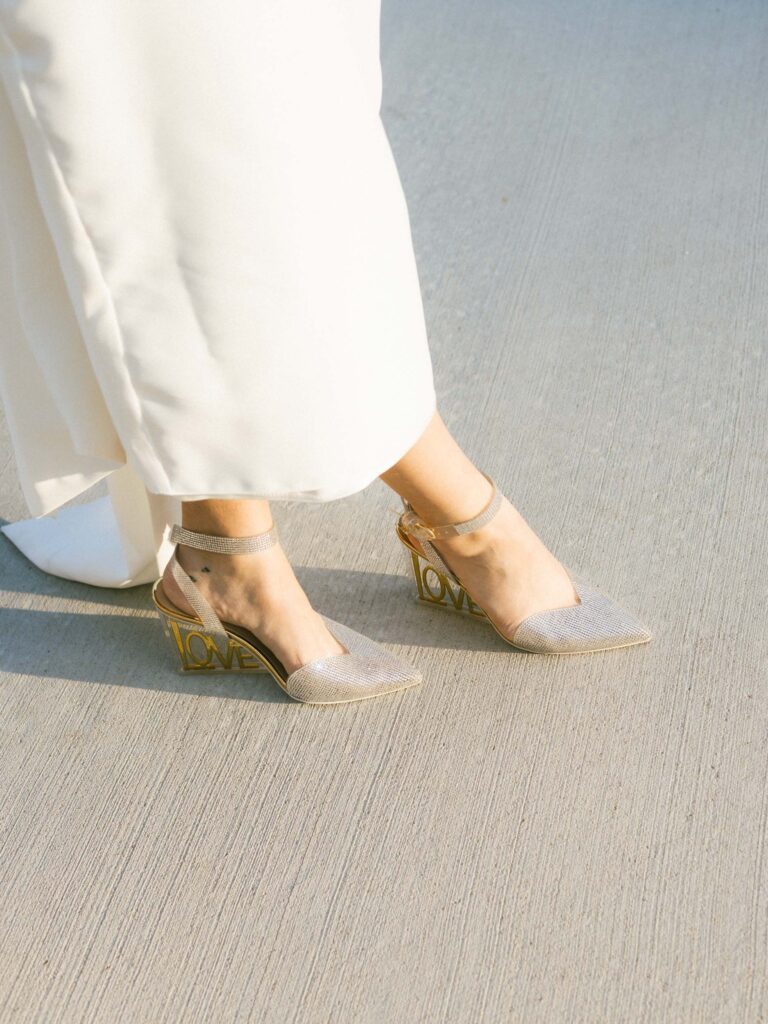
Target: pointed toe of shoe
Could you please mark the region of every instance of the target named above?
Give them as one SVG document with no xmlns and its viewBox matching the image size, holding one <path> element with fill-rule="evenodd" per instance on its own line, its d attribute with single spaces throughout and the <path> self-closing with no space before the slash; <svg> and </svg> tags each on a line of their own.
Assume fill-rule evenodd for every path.
<svg viewBox="0 0 768 1024">
<path fill-rule="evenodd" d="M 388 651 L 376 642 L 349 628 L 324 617 L 326 624 L 331 632 L 349 652 L 319 659 L 306 664 L 288 676 L 285 687 L 292 698 L 308 703 L 338 703 L 366 699 L 413 686 L 423 681 L 420 672 L 407 660 Z"/>
<path fill-rule="evenodd" d="M 533 614 L 521 622 L 511 639 L 513 646 L 536 653 L 580 653 L 605 650 L 645 643 L 652 639 L 651 633 L 632 615 L 611 599 L 586 583 L 573 581 L 580 599 L 580 604 Z"/>
<path fill-rule="evenodd" d="M 420 674 L 411 666 L 396 659 L 370 658 L 349 653 L 313 661 L 290 675 L 286 683 L 286 689 L 292 698 L 308 703 L 335 703 L 348 702 L 378 696 L 418 684 L 421 680 Z"/>
</svg>

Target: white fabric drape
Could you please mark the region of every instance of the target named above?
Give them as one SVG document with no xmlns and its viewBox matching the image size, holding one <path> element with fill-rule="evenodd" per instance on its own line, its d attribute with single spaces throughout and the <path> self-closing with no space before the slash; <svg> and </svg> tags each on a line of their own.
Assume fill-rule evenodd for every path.
<svg viewBox="0 0 768 1024">
<path fill-rule="evenodd" d="M 174 0 L 0 0 L 0 388 L 23 490 L 32 516 L 44 516 L 112 473 L 110 498 L 5 529 L 10 538 L 47 571 L 110 586 L 144 582 L 163 560 L 164 525 L 181 498 L 238 497 L 326 501 L 360 491 L 418 440 L 434 409 L 434 389 L 406 204 L 379 112 L 378 0 L 283 1 L 227 0 L 213 7 Z M 68 555 L 53 558 L 58 536 Z"/>
<path fill-rule="evenodd" d="M 168 538 L 168 525 L 178 519 L 179 508 L 177 500 L 149 494 L 141 481 L 128 465 L 112 473 L 108 479 L 108 494 L 95 500 L 67 507 L 40 517 L 20 521 L 2 527 L 3 532 L 32 562 L 48 573 L 97 586 L 122 588 L 147 583 L 155 580 L 173 551 Z"/>
</svg>

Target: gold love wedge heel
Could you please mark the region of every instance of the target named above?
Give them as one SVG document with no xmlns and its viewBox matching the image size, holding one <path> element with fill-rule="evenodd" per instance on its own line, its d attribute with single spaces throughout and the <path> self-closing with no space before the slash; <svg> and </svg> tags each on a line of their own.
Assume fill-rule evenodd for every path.
<svg viewBox="0 0 768 1024">
<path fill-rule="evenodd" d="M 406 660 L 388 651 L 378 643 L 342 624 L 321 615 L 328 630 L 345 649 L 343 653 L 316 659 L 289 673 L 272 650 L 244 626 L 222 621 L 178 560 L 176 547 L 170 563 L 171 575 L 195 614 L 189 614 L 175 606 L 164 591 L 161 578 L 153 585 L 152 598 L 166 633 L 184 672 L 267 672 L 290 697 L 300 702 L 316 704 L 335 704 L 365 699 L 407 688 L 421 682 L 421 674 Z M 250 537 L 234 538 L 196 533 L 174 524 L 170 541 L 201 550 L 231 555 L 248 554 L 266 550 L 278 542 L 276 528 Z"/>
<path fill-rule="evenodd" d="M 436 526 L 425 523 L 407 502 L 397 524 L 397 536 L 406 549 L 415 579 L 419 600 L 431 606 L 449 609 L 489 623 L 504 640 L 515 648 L 533 653 L 589 653 L 645 643 L 652 639 L 651 633 L 631 614 L 586 582 L 569 576 L 579 600 L 579 604 L 546 610 L 529 615 L 517 625 L 511 636 L 504 633 L 472 598 L 464 585 L 432 543 L 442 537 L 471 533 L 490 523 L 499 510 L 503 499 L 495 484 L 491 480 L 493 495 L 488 505 L 477 517 L 461 523 Z"/>
</svg>

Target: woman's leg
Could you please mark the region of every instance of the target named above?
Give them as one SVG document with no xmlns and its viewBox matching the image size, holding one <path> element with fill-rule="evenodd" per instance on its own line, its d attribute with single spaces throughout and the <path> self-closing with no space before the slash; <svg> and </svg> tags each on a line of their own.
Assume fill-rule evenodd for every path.
<svg viewBox="0 0 768 1024">
<path fill-rule="evenodd" d="M 343 649 L 328 631 L 319 615 L 313 610 L 280 545 L 256 554 L 230 556 L 203 552 L 180 545 L 178 559 L 223 620 L 246 626 L 270 647 L 290 672 L 316 658 L 341 653 Z M 508 636 L 523 618 L 535 612 L 578 603 L 568 574 L 506 498 L 496 518 L 478 531 L 433 542 L 476 599 Z M 408 452 L 381 478 L 406 500 L 426 522 L 438 524 L 464 521 L 477 515 L 488 503 L 493 492 L 487 479 L 466 456 L 436 413 L 425 432 Z M 182 503 L 182 525 L 194 532 L 239 537 L 263 533 L 273 525 L 269 502 L 257 500 L 207 500 Z M 182 610 L 192 612 L 167 568 L 162 583 L 168 598 Z"/>
<path fill-rule="evenodd" d="M 281 545 L 277 544 L 268 550 L 246 555 L 225 555 L 205 552 L 182 545 L 178 549 L 178 561 L 193 578 L 197 587 L 212 605 L 220 619 L 247 627 L 275 653 L 289 673 L 318 658 L 342 653 L 344 649 L 328 631 L 322 619 L 312 608 L 296 577 Z M 205 500 L 182 503 L 182 525 L 192 531 L 219 536 L 240 537 L 264 533 L 273 525 L 269 503 L 261 500 Z M 183 611 L 192 612 L 167 567 L 163 577 L 163 590 L 172 603 Z"/>
<path fill-rule="evenodd" d="M 553 608 L 577 604 L 578 600 L 567 572 L 531 529 L 517 510 L 504 498 L 500 512 L 484 527 L 469 534 L 447 537 L 433 542 L 447 563 L 466 585 L 473 598 L 507 634 L 511 636 L 519 622 L 532 613 Z M 478 515 L 491 499 L 492 489 L 487 479 L 466 456 L 436 413 L 423 435 L 401 460 L 380 477 L 409 503 L 424 521 L 436 525 L 466 521 Z"/>
</svg>

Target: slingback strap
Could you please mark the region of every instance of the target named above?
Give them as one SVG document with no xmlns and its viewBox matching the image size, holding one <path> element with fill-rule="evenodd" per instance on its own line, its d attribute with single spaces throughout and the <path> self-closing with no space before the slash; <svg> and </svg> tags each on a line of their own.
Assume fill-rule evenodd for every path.
<svg viewBox="0 0 768 1024">
<path fill-rule="evenodd" d="M 263 533 L 246 537 L 226 537 L 197 533 L 175 524 L 171 531 L 170 538 L 171 542 L 214 553 L 229 554 L 246 554 L 259 552 L 269 549 L 278 542 L 277 528 L 274 526 Z"/>
<path fill-rule="evenodd" d="M 227 637 L 226 629 L 210 604 L 198 590 L 192 577 L 182 568 L 174 552 L 170 564 L 172 576 L 190 605 L 209 633 L 225 638 Z"/>
<path fill-rule="evenodd" d="M 171 542 L 213 553 L 230 554 L 246 554 L 264 551 L 272 547 L 278 542 L 277 531 L 275 526 L 261 534 L 237 538 L 196 533 L 178 525 L 173 525 L 170 535 Z M 227 631 L 211 605 L 198 590 L 194 580 L 180 564 L 175 550 L 170 563 L 172 576 L 190 605 L 209 633 L 227 639 Z"/>
<path fill-rule="evenodd" d="M 486 476 L 493 487 L 493 494 L 486 508 L 478 515 L 471 519 L 460 523 L 435 526 L 424 522 L 407 502 L 404 503 L 406 510 L 400 518 L 400 524 L 403 530 L 421 541 L 429 541 L 443 537 L 470 533 L 488 524 L 494 517 L 501 506 L 503 496 L 498 490 L 493 480 Z"/>
</svg>

